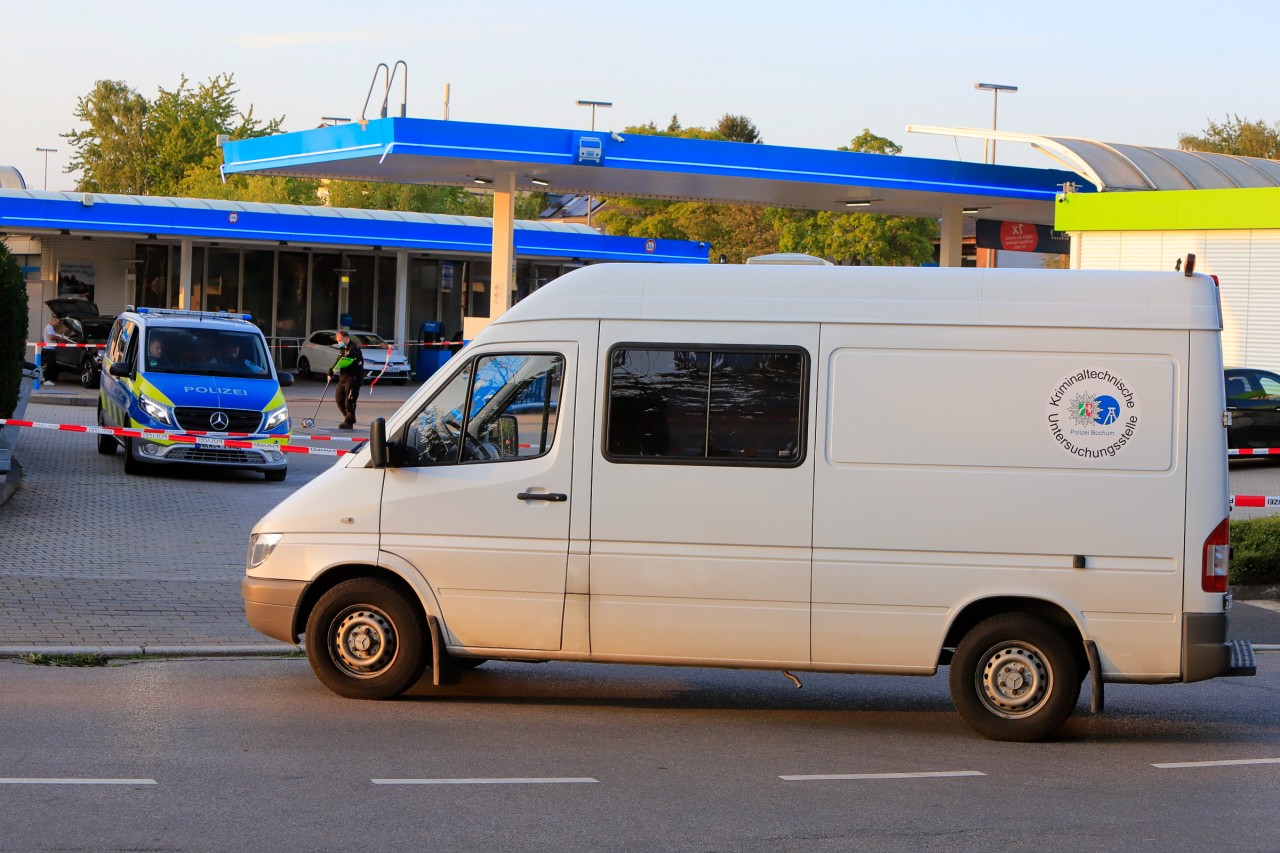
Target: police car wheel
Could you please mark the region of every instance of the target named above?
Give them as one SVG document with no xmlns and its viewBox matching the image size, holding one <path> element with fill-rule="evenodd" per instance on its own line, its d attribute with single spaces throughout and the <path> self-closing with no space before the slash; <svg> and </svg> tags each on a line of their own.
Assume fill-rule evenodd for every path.
<svg viewBox="0 0 1280 853">
<path fill-rule="evenodd" d="M 133 438 L 126 438 L 124 441 L 124 470 L 126 474 L 133 475 L 139 475 L 145 473 L 146 465 L 135 458 L 133 451 Z"/>
<path fill-rule="evenodd" d="M 118 444 L 117 440 L 114 436 L 101 434 L 97 436 L 97 448 L 99 453 L 103 455 L 114 455 Z M 97 425 L 100 427 L 105 426 L 100 403 L 97 412 Z"/>
<path fill-rule="evenodd" d="M 1019 742 L 1040 740 L 1058 729 L 1069 717 L 1078 701 L 1081 682 L 1078 657 L 1060 631 L 1043 621 L 1024 614 L 1008 613 L 985 619 L 967 633 L 958 644 L 950 668 L 949 679 L 952 698 L 962 718 L 979 733 L 993 740 Z"/>
<path fill-rule="evenodd" d="M 307 620 L 305 642 L 308 659 L 317 678 L 335 694 L 353 699 L 382 699 L 394 697 L 415 683 L 427 664 L 429 652 L 425 619 L 418 605 L 385 581 L 372 578 L 356 578 L 339 584 L 323 594 Z"/>
</svg>

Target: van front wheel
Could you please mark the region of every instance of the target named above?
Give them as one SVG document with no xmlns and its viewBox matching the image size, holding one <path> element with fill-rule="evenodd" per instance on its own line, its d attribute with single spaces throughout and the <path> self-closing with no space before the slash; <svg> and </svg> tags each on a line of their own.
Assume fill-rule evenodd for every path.
<svg viewBox="0 0 1280 853">
<path fill-rule="evenodd" d="M 305 642 L 310 665 L 320 681 L 337 695 L 358 699 L 384 699 L 398 695 L 417 681 L 425 667 L 425 621 L 414 604 L 389 584 L 373 578 L 358 578 L 338 584 L 320 598 L 308 619 Z"/>
<path fill-rule="evenodd" d="M 1081 677 L 1078 659 L 1061 633 L 1043 621 L 1021 614 L 1005 614 L 986 619 L 968 632 L 959 643 L 950 666 L 949 681 L 953 700 L 962 718 L 978 732 L 993 740 L 1025 742 L 1044 738 L 1059 728 L 1072 712 L 1079 697 Z"/>
</svg>

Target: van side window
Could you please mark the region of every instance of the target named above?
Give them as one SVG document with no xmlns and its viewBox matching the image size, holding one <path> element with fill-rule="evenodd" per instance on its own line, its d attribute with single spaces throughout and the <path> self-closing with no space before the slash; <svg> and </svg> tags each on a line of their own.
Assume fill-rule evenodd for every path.
<svg viewBox="0 0 1280 853">
<path fill-rule="evenodd" d="M 616 462 L 711 464 L 743 466 L 795 466 L 803 460 L 808 357 L 804 350 L 793 348 L 685 348 L 620 345 L 611 351 L 604 455 Z"/>
<path fill-rule="evenodd" d="M 122 319 L 116 323 L 109 338 L 107 350 L 107 356 L 113 363 L 124 361 L 127 355 L 129 344 L 134 335 L 136 325 L 131 321 Z"/>
<path fill-rule="evenodd" d="M 404 433 L 402 467 L 512 461 L 545 455 L 554 443 L 564 376 L 564 358 L 557 354 L 500 354 L 480 356 L 470 361 L 411 419 Z"/>
</svg>

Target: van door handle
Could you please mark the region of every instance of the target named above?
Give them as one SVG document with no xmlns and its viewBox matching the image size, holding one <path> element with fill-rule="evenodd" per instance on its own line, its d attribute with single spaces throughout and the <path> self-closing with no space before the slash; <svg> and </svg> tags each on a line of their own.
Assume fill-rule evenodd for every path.
<svg viewBox="0 0 1280 853">
<path fill-rule="evenodd" d="M 517 495 L 518 500 L 539 500 L 553 502 L 563 502 L 567 501 L 567 495 L 562 493 L 542 493 L 522 492 Z"/>
</svg>

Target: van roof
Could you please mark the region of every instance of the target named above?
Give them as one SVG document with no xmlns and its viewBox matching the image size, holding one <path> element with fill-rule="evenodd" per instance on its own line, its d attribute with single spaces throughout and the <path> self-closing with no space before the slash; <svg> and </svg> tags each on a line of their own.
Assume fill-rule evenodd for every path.
<svg viewBox="0 0 1280 853">
<path fill-rule="evenodd" d="M 759 322 L 840 322 L 936 325 L 1191 329 L 1220 330 L 1221 322 L 1216 284 L 1209 276 L 1169 272 L 755 265 L 598 264 L 573 271 L 528 296 L 495 320 L 495 324 L 571 318 Z"/>
</svg>

